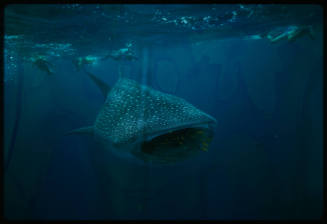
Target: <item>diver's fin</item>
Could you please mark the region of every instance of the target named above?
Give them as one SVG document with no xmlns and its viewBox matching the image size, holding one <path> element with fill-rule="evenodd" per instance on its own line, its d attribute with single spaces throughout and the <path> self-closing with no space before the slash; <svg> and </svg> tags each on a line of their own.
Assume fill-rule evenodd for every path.
<svg viewBox="0 0 327 224">
<path fill-rule="evenodd" d="M 46 73 L 49 75 L 53 75 L 54 73 L 52 70 L 48 69 L 47 68 Z"/>
<path fill-rule="evenodd" d="M 108 54 L 108 55 L 103 56 L 105 57 L 100 58 L 101 61 L 108 60 L 106 59 L 112 58 L 112 55 Z"/>
<path fill-rule="evenodd" d="M 93 126 L 87 126 L 89 127 L 84 127 L 77 129 L 72 130 L 66 133 L 65 135 L 79 134 L 92 135 L 93 135 L 94 131 L 94 130 Z"/>
<path fill-rule="evenodd" d="M 104 97 L 107 97 L 107 95 L 111 88 L 104 82 L 98 78 L 96 76 L 85 70 L 85 71 L 88 75 L 100 89 Z"/>
</svg>

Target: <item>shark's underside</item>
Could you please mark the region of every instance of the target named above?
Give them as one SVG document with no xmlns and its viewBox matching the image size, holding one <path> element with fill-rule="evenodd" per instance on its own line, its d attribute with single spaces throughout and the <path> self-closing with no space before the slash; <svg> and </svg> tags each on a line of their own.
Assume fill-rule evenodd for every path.
<svg viewBox="0 0 327 224">
<path fill-rule="evenodd" d="M 101 89 L 106 99 L 104 104 L 97 117 L 93 126 L 75 130 L 69 133 L 92 133 L 96 139 L 109 144 L 114 151 L 132 155 L 147 162 L 170 163 L 176 162 L 184 159 L 196 154 L 201 151 L 207 151 L 213 136 L 213 128 L 216 122 L 214 118 L 198 109 L 183 99 L 169 94 L 163 93 L 126 78 L 120 78 L 111 89 L 104 83 L 93 75 L 89 73 L 89 75 Z"/>
</svg>

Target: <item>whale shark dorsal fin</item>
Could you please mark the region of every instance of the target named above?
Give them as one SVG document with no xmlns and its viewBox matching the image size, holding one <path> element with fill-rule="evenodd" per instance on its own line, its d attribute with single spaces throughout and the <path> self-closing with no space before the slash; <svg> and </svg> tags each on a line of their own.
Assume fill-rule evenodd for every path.
<svg viewBox="0 0 327 224">
<path fill-rule="evenodd" d="M 111 89 L 109 85 L 104 82 L 91 73 L 87 71 L 85 71 L 88 75 L 94 82 L 99 88 L 101 91 L 104 97 L 107 97 L 107 95 L 110 90 Z"/>
<path fill-rule="evenodd" d="M 89 127 L 84 127 L 77 129 L 72 130 L 66 133 L 65 135 L 79 134 L 92 135 L 93 135 L 94 131 L 94 127 L 92 126 L 87 126 Z"/>
</svg>

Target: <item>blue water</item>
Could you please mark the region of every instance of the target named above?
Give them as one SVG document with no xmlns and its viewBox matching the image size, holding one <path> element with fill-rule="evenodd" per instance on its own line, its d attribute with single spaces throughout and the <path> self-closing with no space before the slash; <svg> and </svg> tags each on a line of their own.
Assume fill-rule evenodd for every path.
<svg viewBox="0 0 327 224">
<path fill-rule="evenodd" d="M 323 56 L 322 8 L 317 5 L 92 5 L 10 5 L 5 9 L 4 76 L 4 108 L 5 218 L 10 219 L 75 220 L 142 219 L 183 219 L 245 220 L 264 219 L 319 219 L 322 214 L 322 185 L 323 119 L 322 106 Z M 217 120 L 213 139 L 207 152 L 201 151 L 199 155 L 176 164 L 162 165 L 145 164 L 135 159 L 128 159 L 115 155 L 89 135 L 64 135 L 73 129 L 92 125 L 105 100 L 100 91 L 84 71 L 90 72 L 112 87 L 117 80 L 120 66 L 124 76 L 155 89 L 184 99 Z M 101 59 L 109 53 L 126 47 L 133 49 L 138 60 Z M 273 43 L 268 34 L 275 37 L 288 32 L 292 26 L 308 31 L 293 40 L 282 39 Z M 32 61 L 39 55 L 45 56 L 54 74 L 49 75 Z M 83 65 L 78 70 L 73 62 L 77 58 L 87 56 L 97 58 L 92 63 Z"/>
</svg>

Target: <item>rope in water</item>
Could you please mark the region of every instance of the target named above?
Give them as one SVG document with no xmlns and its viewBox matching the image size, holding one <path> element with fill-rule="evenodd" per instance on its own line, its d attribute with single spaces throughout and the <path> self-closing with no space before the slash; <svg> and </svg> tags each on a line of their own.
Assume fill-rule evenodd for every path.
<svg viewBox="0 0 327 224">
<path fill-rule="evenodd" d="M 5 163 L 4 171 L 6 172 L 7 171 L 13 156 L 13 154 L 16 143 L 17 134 L 21 117 L 22 98 L 23 94 L 23 85 L 24 79 L 23 74 L 22 61 L 20 57 L 17 57 L 17 65 L 18 69 L 17 74 L 17 86 L 16 105 L 16 109 L 14 125 L 11 138 L 10 144 L 8 150 L 8 157 Z"/>
</svg>

